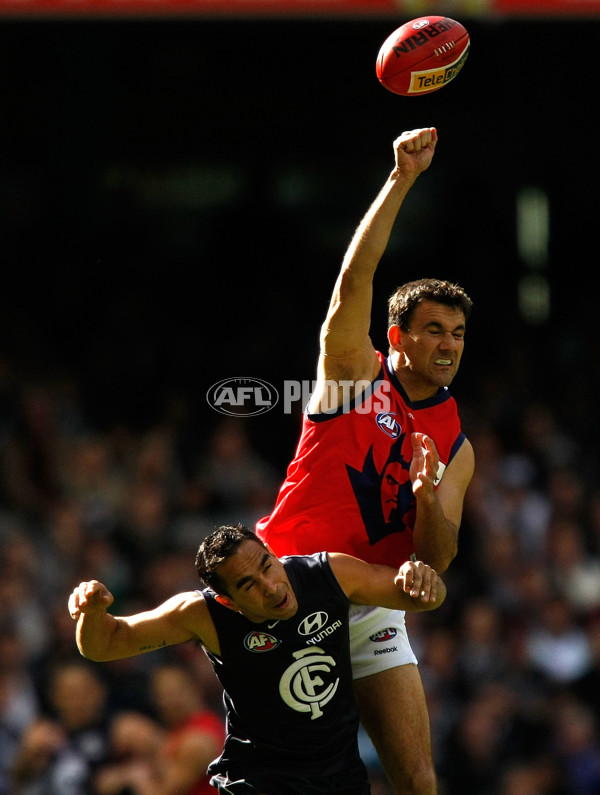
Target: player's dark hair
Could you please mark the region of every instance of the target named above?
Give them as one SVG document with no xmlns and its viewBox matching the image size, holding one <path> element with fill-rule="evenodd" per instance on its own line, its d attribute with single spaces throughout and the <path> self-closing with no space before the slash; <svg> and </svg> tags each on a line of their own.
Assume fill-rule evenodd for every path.
<svg viewBox="0 0 600 795">
<path fill-rule="evenodd" d="M 390 297 L 388 303 L 388 326 L 397 325 L 404 331 L 409 331 L 412 317 L 418 304 L 425 300 L 436 302 L 462 311 L 466 322 L 470 315 L 473 303 L 462 287 L 456 284 L 443 280 L 426 278 L 409 282 L 400 286 Z"/>
<path fill-rule="evenodd" d="M 222 579 L 219 575 L 217 570 L 220 565 L 235 553 L 242 542 L 248 539 L 252 540 L 264 547 L 263 543 L 252 531 L 242 524 L 236 525 L 224 525 L 217 528 L 202 541 L 197 552 L 195 562 L 196 570 L 201 580 L 218 594 L 230 596 Z"/>
</svg>

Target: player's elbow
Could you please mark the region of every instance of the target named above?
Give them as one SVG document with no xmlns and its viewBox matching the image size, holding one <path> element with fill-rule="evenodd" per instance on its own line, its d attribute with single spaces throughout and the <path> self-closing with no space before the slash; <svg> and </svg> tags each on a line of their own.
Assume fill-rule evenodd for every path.
<svg viewBox="0 0 600 795">
<path fill-rule="evenodd" d="M 431 568 L 435 570 L 437 574 L 441 574 L 447 570 L 457 554 L 457 545 L 453 545 L 451 548 L 450 546 L 443 550 L 439 550 L 434 553 L 428 550 L 428 554 L 420 552 L 416 546 L 416 558 L 428 564 Z"/>
<path fill-rule="evenodd" d="M 116 658 L 100 648 L 95 648 L 78 639 L 77 642 L 77 647 L 80 654 L 84 658 L 93 662 L 108 662 Z"/>
<path fill-rule="evenodd" d="M 457 555 L 458 551 L 458 546 L 455 542 L 449 549 L 446 554 L 438 556 L 440 560 L 436 561 L 437 565 L 431 564 L 438 574 L 445 572 L 448 568 Z"/>
<path fill-rule="evenodd" d="M 445 572 L 458 554 L 458 526 L 448 520 L 446 523 L 446 536 L 443 544 L 440 544 L 438 548 L 428 556 L 421 558 L 427 562 L 439 574 Z"/>
<path fill-rule="evenodd" d="M 82 657 L 93 662 L 100 662 L 104 661 L 101 655 L 95 652 L 86 649 L 78 645 L 79 652 Z"/>
</svg>

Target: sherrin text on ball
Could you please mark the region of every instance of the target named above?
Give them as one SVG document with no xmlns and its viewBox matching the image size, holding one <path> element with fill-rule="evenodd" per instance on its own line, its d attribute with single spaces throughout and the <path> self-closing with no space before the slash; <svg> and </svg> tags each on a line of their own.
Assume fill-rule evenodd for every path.
<svg viewBox="0 0 600 795">
<path fill-rule="evenodd" d="M 376 74 L 382 85 L 391 92 L 404 96 L 416 96 L 431 93 L 438 90 L 453 80 L 462 68 L 467 58 L 470 46 L 470 37 L 464 26 L 451 18 L 439 16 L 428 16 L 411 20 L 394 31 L 382 44 L 376 62 Z"/>
</svg>

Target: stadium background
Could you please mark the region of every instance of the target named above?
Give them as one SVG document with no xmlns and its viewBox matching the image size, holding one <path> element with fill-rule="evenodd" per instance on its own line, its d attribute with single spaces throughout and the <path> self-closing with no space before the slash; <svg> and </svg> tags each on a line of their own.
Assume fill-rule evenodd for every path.
<svg viewBox="0 0 600 795">
<path fill-rule="evenodd" d="M 517 17 L 449 3 L 434 10 L 462 19 L 472 36 L 471 53 L 458 79 L 436 94 L 411 99 L 393 96 L 378 85 L 373 68 L 379 45 L 397 25 L 422 11 L 391 15 L 287 16 L 38 17 L 12 13 L 0 18 L 2 289 L 0 293 L 0 426 L 2 453 L 3 561 L 10 561 L 15 539 L 58 560 L 47 533 L 54 507 L 65 498 L 83 506 L 82 535 L 108 542 L 125 521 L 118 505 L 106 498 L 95 524 L 102 488 L 78 483 L 63 458 L 92 438 L 104 451 L 103 467 L 120 471 L 122 492 L 137 479 L 116 460 L 125 445 L 133 459 L 148 438 L 167 435 L 171 446 L 162 461 L 187 486 L 164 496 L 165 521 L 151 566 L 170 545 L 166 526 L 176 524 L 184 551 L 216 519 L 252 519 L 271 499 L 298 437 L 298 414 L 283 415 L 280 406 L 260 417 L 234 420 L 248 466 L 239 479 L 261 472 L 254 493 L 221 487 L 210 478 L 231 468 L 210 465 L 220 418 L 204 399 L 208 388 L 223 377 L 256 377 L 280 388 L 286 379 L 312 380 L 320 325 L 346 243 L 392 165 L 391 141 L 404 129 L 435 124 L 441 137 L 434 164 L 410 196 L 376 279 L 372 339 L 385 345 L 385 299 L 399 280 L 434 274 L 461 282 L 475 301 L 462 368 L 453 388 L 483 468 L 466 510 L 461 551 L 448 583 L 456 589 L 443 619 L 465 643 L 464 604 L 476 596 L 491 606 L 503 634 L 516 613 L 526 625 L 529 593 L 517 613 L 501 601 L 485 534 L 513 540 L 520 572 L 538 565 L 554 596 L 563 569 L 549 549 L 557 521 L 574 521 L 586 566 L 599 561 L 598 470 L 596 293 L 597 187 L 600 181 L 595 128 L 597 9 L 590 1 L 587 14 L 546 13 L 533 3 Z M 518 198 L 533 188 L 549 207 L 549 245 L 528 260 L 516 238 Z M 572 605 L 572 619 L 590 643 L 600 597 L 596 593 L 584 607 Z M 28 664 L 38 672 L 55 639 L 47 626 L 44 641 L 29 642 Z M 453 700 L 452 736 L 475 696 L 464 683 Z M 61 610 L 71 587 L 66 571 L 46 589 Z M 522 290 L 533 275 L 543 300 L 526 313 Z M 111 551 L 132 563 L 147 541 L 131 532 L 129 548 Z M 472 793 L 500 792 L 502 773 L 496 770 L 493 785 L 473 783 Z M 547 721 L 548 744 L 525 760 L 546 756 L 560 730 Z M 563 792 L 588 793 L 577 777 L 564 773 Z M 532 495 L 542 504 L 535 520 L 518 512 Z M 597 767 L 600 741 L 594 724 L 589 755 Z M 427 654 L 427 629 L 418 624 L 415 643 Z M 532 625 L 542 624 L 543 603 L 533 601 Z M 548 703 L 557 695 L 551 674 L 546 671 Z M 511 739 L 525 718 L 511 715 Z M 540 670 L 532 660 L 523 664 L 527 675 Z M 129 584 L 138 600 L 150 592 Z M 596 670 L 589 660 L 577 675 Z M 42 625 L 48 604 L 37 606 Z M 576 482 L 568 499 L 564 483 Z M 9 592 L 2 597 L 11 616 Z"/>
</svg>

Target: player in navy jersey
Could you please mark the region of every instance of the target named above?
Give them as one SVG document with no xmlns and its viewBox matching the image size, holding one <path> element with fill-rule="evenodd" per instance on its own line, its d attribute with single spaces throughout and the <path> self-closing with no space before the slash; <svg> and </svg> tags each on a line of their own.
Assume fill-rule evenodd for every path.
<svg viewBox="0 0 600 795">
<path fill-rule="evenodd" d="M 349 601 L 419 611 L 436 609 L 445 599 L 446 588 L 433 569 L 420 562 L 408 562 L 399 570 L 368 563 L 340 553 L 277 558 L 253 532 L 240 525 L 220 527 L 203 541 L 196 556 L 196 569 L 207 588 L 174 596 L 155 609 L 128 617 L 115 617 L 107 611 L 114 599 L 104 584 L 94 580 L 77 585 L 69 599 L 69 613 L 77 620 L 76 639 L 81 654 L 96 661 L 116 660 L 194 639 L 202 644 L 224 688 L 224 699 L 227 711 L 226 739 L 223 752 L 209 767 L 213 785 L 221 792 L 239 795 L 367 795 L 370 791 L 367 774 L 357 748 L 358 713 L 353 696 L 348 627 Z"/>
<path fill-rule="evenodd" d="M 430 166 L 438 139 L 436 128 L 428 127 L 403 133 L 394 143 L 394 168 L 358 227 L 345 256 L 322 328 L 316 386 L 304 417 L 300 441 L 271 514 L 257 522 L 256 532 L 279 555 L 339 551 L 373 562 L 398 566 L 413 555 L 443 573 L 456 554 L 464 497 L 474 469 L 474 450 L 462 431 L 456 404 L 448 389 L 461 362 L 466 324 L 473 303 L 460 286 L 440 279 L 423 279 L 402 284 L 388 301 L 388 356 L 376 350 L 369 337 L 374 274 L 387 246 L 396 217 L 415 180 Z M 374 744 L 384 768 L 398 795 L 434 795 L 437 789 L 425 695 L 401 611 L 352 608 L 350 633 L 355 691 L 362 721 Z M 394 631 L 393 649 L 383 656 L 373 639 Z"/>
</svg>

